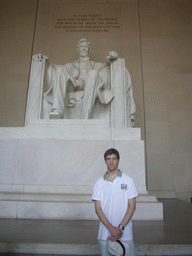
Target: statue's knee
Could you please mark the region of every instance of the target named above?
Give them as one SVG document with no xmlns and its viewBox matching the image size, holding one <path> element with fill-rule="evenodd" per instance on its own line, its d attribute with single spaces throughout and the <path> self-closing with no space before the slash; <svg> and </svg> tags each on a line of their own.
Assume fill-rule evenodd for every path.
<svg viewBox="0 0 192 256">
<path fill-rule="evenodd" d="M 96 77 L 97 76 L 99 76 L 99 74 L 97 70 L 91 70 L 90 72 L 90 76 L 91 75 Z"/>
</svg>

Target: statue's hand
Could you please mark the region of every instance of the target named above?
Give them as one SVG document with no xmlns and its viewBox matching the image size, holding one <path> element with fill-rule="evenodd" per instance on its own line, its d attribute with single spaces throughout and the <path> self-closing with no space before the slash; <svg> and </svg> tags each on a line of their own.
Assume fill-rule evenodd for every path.
<svg viewBox="0 0 192 256">
<path fill-rule="evenodd" d="M 85 85 L 85 81 L 80 79 L 78 80 L 74 79 L 74 81 L 73 85 L 76 90 L 83 90 Z"/>
<path fill-rule="evenodd" d="M 112 51 L 110 51 L 106 59 L 108 63 L 109 62 L 116 60 L 118 58 L 118 54 L 116 52 Z"/>
<path fill-rule="evenodd" d="M 48 59 L 48 57 L 44 55 L 40 54 L 35 54 L 37 55 L 33 55 L 32 59 L 35 61 L 39 62 L 40 61 L 43 59 Z"/>
</svg>

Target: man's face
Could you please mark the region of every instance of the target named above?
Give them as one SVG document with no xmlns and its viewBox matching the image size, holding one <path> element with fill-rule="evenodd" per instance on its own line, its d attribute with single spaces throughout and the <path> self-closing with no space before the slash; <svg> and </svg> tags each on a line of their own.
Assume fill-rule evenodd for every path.
<svg viewBox="0 0 192 256">
<path fill-rule="evenodd" d="M 82 42 L 80 45 L 78 50 L 81 57 L 85 57 L 88 56 L 89 51 L 89 47 L 87 42 Z"/>
<path fill-rule="evenodd" d="M 115 154 L 111 154 L 113 155 L 108 155 L 106 158 L 105 162 L 107 166 L 107 169 L 110 171 L 116 171 L 114 170 L 118 169 L 119 160 Z"/>
</svg>

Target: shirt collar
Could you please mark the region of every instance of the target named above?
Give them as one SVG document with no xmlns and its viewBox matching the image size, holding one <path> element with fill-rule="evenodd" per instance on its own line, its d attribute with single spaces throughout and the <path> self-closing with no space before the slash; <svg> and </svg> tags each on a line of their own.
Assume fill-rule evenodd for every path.
<svg viewBox="0 0 192 256">
<path fill-rule="evenodd" d="M 118 170 L 119 171 L 117 176 L 115 177 L 122 177 L 122 171 Z M 106 174 L 108 173 L 106 172 L 103 177 L 105 181 L 106 180 L 107 180 Z"/>
</svg>

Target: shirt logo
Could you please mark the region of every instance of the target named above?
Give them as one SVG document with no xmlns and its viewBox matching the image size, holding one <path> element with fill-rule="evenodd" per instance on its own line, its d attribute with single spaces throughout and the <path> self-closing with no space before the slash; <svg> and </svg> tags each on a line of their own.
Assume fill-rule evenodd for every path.
<svg viewBox="0 0 192 256">
<path fill-rule="evenodd" d="M 125 184 L 121 184 L 121 189 L 127 190 L 127 185 Z"/>
</svg>

